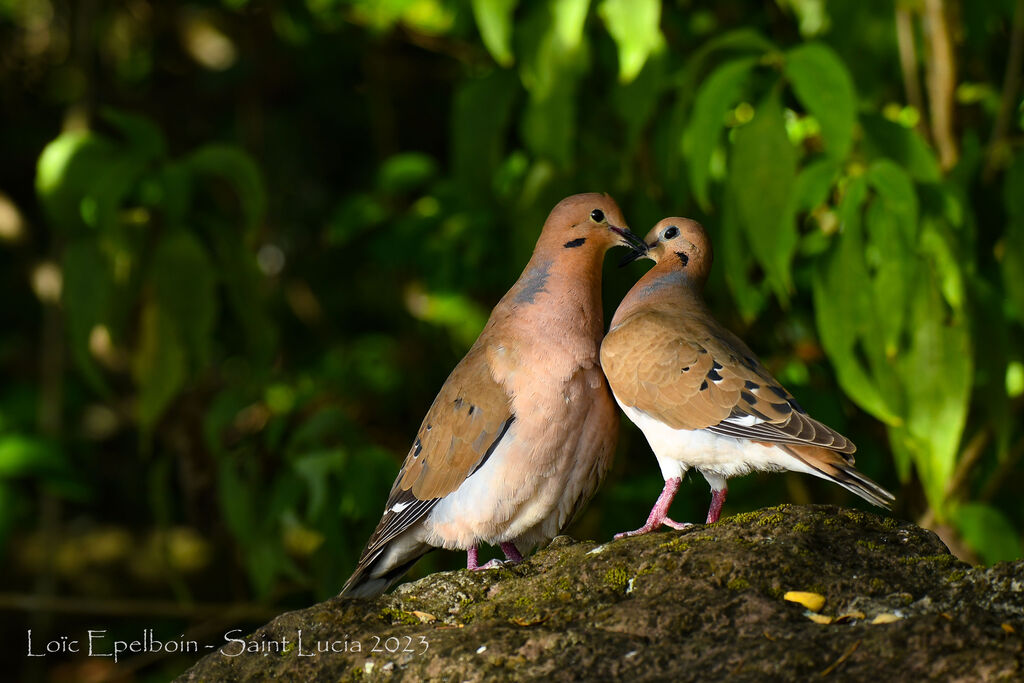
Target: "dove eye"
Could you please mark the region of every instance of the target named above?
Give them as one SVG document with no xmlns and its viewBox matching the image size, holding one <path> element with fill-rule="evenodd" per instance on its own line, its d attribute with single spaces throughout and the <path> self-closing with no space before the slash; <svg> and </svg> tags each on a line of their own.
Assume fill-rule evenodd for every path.
<svg viewBox="0 0 1024 683">
<path fill-rule="evenodd" d="M 664 232 L 663 237 L 666 239 L 673 239 L 679 235 L 679 230 L 677 226 L 671 226 Z"/>
<path fill-rule="evenodd" d="M 605 219 L 605 215 L 603 211 L 599 209 L 593 209 L 590 215 L 591 220 L 597 223 L 602 223 Z"/>
</svg>

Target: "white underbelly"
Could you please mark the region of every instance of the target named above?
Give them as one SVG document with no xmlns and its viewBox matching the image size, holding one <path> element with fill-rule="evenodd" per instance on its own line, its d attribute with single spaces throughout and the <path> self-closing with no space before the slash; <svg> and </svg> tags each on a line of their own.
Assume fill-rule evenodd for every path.
<svg viewBox="0 0 1024 683">
<path fill-rule="evenodd" d="M 453 549 L 464 549 L 480 543 L 495 544 L 517 540 L 524 551 L 541 541 L 553 538 L 568 520 L 571 506 L 580 495 L 584 483 L 572 474 L 572 462 L 575 457 L 576 439 L 568 439 L 553 425 L 552 432 L 561 436 L 561 440 L 536 438 L 529 445 L 518 438 L 523 426 L 518 421 L 513 424 L 488 460 L 456 490 L 438 502 L 425 519 L 423 540 L 432 545 Z M 536 436 L 539 430 L 529 430 Z"/>
<path fill-rule="evenodd" d="M 703 430 L 675 429 L 637 409 L 618 402 L 624 412 L 643 432 L 657 459 L 665 478 L 680 477 L 691 467 L 698 469 L 706 475 L 725 479 L 746 474 L 754 470 L 767 471 L 791 470 L 818 474 L 777 446 L 760 444 L 745 439 L 726 436 Z"/>
</svg>

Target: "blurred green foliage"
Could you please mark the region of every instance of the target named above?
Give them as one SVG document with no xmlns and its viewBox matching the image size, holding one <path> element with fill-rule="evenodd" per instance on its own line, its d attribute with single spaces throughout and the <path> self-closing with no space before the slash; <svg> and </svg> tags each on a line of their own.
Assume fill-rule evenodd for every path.
<svg viewBox="0 0 1024 683">
<path fill-rule="evenodd" d="M 490 308 L 518 275 L 551 205 L 575 191 L 609 191 L 641 235 L 664 215 L 690 215 L 708 226 L 718 255 L 708 294 L 717 315 L 745 337 L 808 409 L 858 442 L 858 467 L 900 493 L 898 513 L 935 525 L 960 552 L 988 563 L 1020 556 L 1024 514 L 1015 492 L 1024 452 L 1024 167 L 1021 95 L 1003 90 L 1014 17 L 1021 2 L 953 3 L 937 18 L 908 3 L 730 0 L 709 5 L 683 0 L 314 0 L 268 3 L 245 0 L 116 3 L 10 0 L 0 3 L 0 145 L 0 274 L 6 289 L 0 342 L 0 552 L 12 558 L 9 585 L 39 585 L 18 557 L 41 539 L 57 545 L 77 526 L 113 525 L 155 538 L 158 582 L 138 591 L 180 600 L 308 602 L 337 592 L 373 526 L 408 441 L 444 378 L 481 329 Z M 627 427 L 613 474 L 575 532 L 604 538 L 643 517 L 661 482 L 639 433 Z M 734 481 L 732 511 L 788 499 L 854 503 L 842 491 L 794 477 Z M 929 21 L 954 25 L 953 83 L 936 83 Z M 609 314 L 643 267 L 606 271 L 605 305 Z M 697 483 L 677 504 L 696 520 L 708 493 Z M 188 552 L 170 547 L 180 527 L 194 529 Z M 58 570 L 65 592 L 97 592 Z M 934 123 L 941 110 L 954 114 L 952 135 Z M 921 29 L 899 34 L 899 18 Z"/>
</svg>

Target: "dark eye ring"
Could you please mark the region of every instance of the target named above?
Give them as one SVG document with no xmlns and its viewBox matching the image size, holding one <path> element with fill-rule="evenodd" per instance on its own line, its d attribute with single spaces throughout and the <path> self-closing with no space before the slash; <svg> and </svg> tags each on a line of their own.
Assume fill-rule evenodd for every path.
<svg viewBox="0 0 1024 683">
<path fill-rule="evenodd" d="M 672 226 L 668 227 L 662 236 L 666 239 L 673 239 L 679 235 L 679 230 L 677 226 Z"/>
<path fill-rule="evenodd" d="M 590 214 L 590 218 L 595 222 L 600 223 L 605 220 L 605 215 L 603 211 L 599 209 L 594 209 Z"/>
</svg>

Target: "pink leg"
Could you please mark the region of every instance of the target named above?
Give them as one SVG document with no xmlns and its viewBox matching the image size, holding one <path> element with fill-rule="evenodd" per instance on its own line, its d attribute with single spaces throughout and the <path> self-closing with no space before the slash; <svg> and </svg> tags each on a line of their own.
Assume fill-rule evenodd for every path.
<svg viewBox="0 0 1024 683">
<path fill-rule="evenodd" d="M 501 567 L 507 564 L 501 560 L 493 559 L 483 565 L 478 565 L 478 546 L 473 546 L 467 550 L 467 569 L 471 571 L 482 571 Z M 512 543 L 502 543 L 501 546 L 503 551 L 508 559 L 509 563 L 514 564 L 523 560 L 518 551 Z"/>
<path fill-rule="evenodd" d="M 510 542 L 505 542 L 500 544 L 501 549 L 505 555 L 508 563 L 517 564 L 523 561 L 523 558 L 514 543 Z"/>
<path fill-rule="evenodd" d="M 667 514 L 674 497 L 681 483 L 681 478 L 677 477 L 665 480 L 665 485 L 650 514 L 645 525 L 638 529 L 631 531 L 619 533 L 613 537 L 617 539 L 625 537 L 645 534 L 663 525 L 676 529 L 685 529 L 693 525 L 689 523 L 679 523 L 668 518 Z"/>
<path fill-rule="evenodd" d="M 714 523 L 718 521 L 727 495 L 727 488 L 724 487 L 718 490 L 712 490 L 712 500 L 709 509 L 706 522 L 708 524 Z"/>
</svg>

